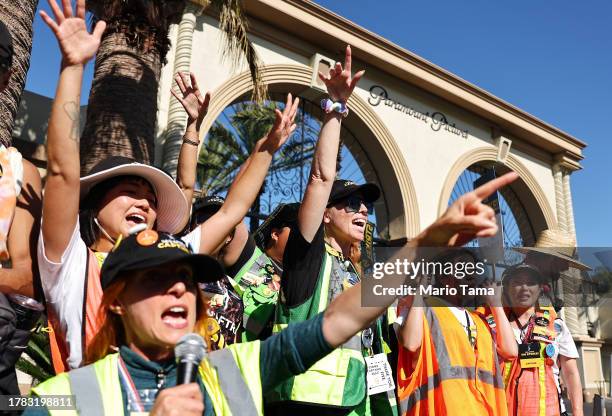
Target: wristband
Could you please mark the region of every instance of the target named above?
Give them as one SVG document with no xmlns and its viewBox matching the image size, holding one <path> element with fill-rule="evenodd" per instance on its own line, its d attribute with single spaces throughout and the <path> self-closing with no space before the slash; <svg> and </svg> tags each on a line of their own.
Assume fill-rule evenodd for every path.
<svg viewBox="0 0 612 416">
<path fill-rule="evenodd" d="M 198 147 L 200 143 L 199 140 L 197 141 L 192 140 L 188 138 L 185 136 L 183 136 L 182 142 L 191 145 Z"/>
<path fill-rule="evenodd" d="M 348 115 L 349 111 L 347 104 L 343 102 L 333 102 L 330 98 L 326 98 L 321 100 L 321 108 L 328 114 L 333 111 L 342 114 L 344 118 Z"/>
</svg>

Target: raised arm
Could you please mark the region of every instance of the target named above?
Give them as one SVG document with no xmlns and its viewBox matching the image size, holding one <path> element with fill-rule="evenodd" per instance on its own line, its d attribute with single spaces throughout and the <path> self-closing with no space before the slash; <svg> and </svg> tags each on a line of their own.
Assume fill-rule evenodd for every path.
<svg viewBox="0 0 612 416">
<path fill-rule="evenodd" d="M 33 281 L 37 269 L 35 260 L 36 244 L 39 233 L 39 224 L 41 213 L 41 196 L 42 188 L 40 176 L 36 167 L 27 161 L 23 159 L 23 184 L 21 192 L 17 199 L 15 213 L 8 236 L 8 243 L 11 259 L 11 268 L 0 268 L 0 293 L 18 293 L 30 297 L 34 297 Z"/>
<path fill-rule="evenodd" d="M 298 215 L 299 228 L 305 240 L 311 243 L 322 222 L 323 216 L 336 174 L 336 163 L 339 146 L 342 115 L 333 111 L 325 115 L 314 155 L 309 179 Z M 328 77 L 319 72 L 319 77 L 326 85 L 329 96 L 332 101 L 346 103 L 359 80 L 363 75 L 365 71 L 361 71 L 351 77 L 351 69 L 352 59 L 350 46 L 346 46 L 346 52 L 344 69 L 340 63 L 336 63 L 335 67 L 330 69 Z"/>
<path fill-rule="evenodd" d="M 464 195 L 454 202 L 441 217 L 406 245 L 412 250 L 402 250 L 401 254 L 407 256 L 409 261 L 414 260 L 415 248 L 420 247 L 451 246 L 462 245 L 477 237 L 489 237 L 495 235 L 498 230 L 494 210 L 481 202 L 488 196 L 500 188 L 514 181 L 519 176 L 514 173 L 509 173 L 483 185 L 470 193 Z M 355 286 L 344 292 L 333 301 L 325 311 L 323 326 L 324 337 L 331 346 L 336 347 L 344 343 L 359 331 L 365 328 L 384 311 L 395 300 L 390 297 L 388 303 L 374 307 L 361 307 L 361 283 Z M 415 283 L 407 279 L 406 284 Z"/>
<path fill-rule="evenodd" d="M 490 281 L 485 284 L 485 288 L 492 289 L 493 294 L 485 297 L 495 321 L 496 327 L 495 333 L 497 350 L 501 357 L 507 360 L 514 359 L 518 354 L 518 346 L 510 323 L 502 305 L 502 294 L 503 288 L 500 282 L 494 282 Z"/>
<path fill-rule="evenodd" d="M 180 94 L 172 89 L 171 93 L 183 106 L 188 116 L 187 125 L 180 151 L 177 166 L 177 174 L 176 179 L 185 196 L 190 207 L 191 207 L 195 185 L 199 143 L 200 143 L 200 128 L 208 109 L 211 96 L 208 92 L 203 96 L 200 91 L 194 73 L 182 73 L 180 72 L 175 75 L 175 80 L 180 91 Z"/>
<path fill-rule="evenodd" d="M 239 178 L 234 181 L 228 192 L 225 202 L 219 211 L 208 220 L 200 225 L 202 234 L 199 253 L 210 253 L 217 247 L 245 216 L 258 194 L 269 168 L 274 154 L 286 141 L 296 127 L 294 121 L 300 99 L 292 100 L 291 94 L 288 94 L 286 104 L 283 112 L 276 109 L 276 117 L 273 127 L 266 137 L 259 140 L 251 156 L 248 164 Z"/>
<path fill-rule="evenodd" d="M 80 95 L 84 64 L 93 57 L 99 46 L 106 24 L 102 21 L 97 23 L 92 34 L 88 32 L 85 20 L 85 0 L 77 0 L 76 12 L 74 16 L 70 0 L 62 0 L 63 12 L 54 0 L 48 0 L 56 20 L 41 11 L 41 16 L 56 36 L 62 55 L 62 61 L 59 80 L 49 122 L 47 141 L 47 175 L 43 205 L 43 215 L 42 230 L 47 257 L 52 261 L 59 261 L 69 242 L 77 222 L 79 206 L 79 185 L 80 173 L 79 150 L 79 115 Z"/>
<path fill-rule="evenodd" d="M 400 305 L 402 305 L 406 314 L 406 316 L 398 333 L 398 340 L 400 344 L 410 352 L 415 353 L 419 350 L 422 344 L 424 311 L 423 309 L 422 298 L 420 295 L 416 295 L 403 298 L 400 301 Z"/>
</svg>

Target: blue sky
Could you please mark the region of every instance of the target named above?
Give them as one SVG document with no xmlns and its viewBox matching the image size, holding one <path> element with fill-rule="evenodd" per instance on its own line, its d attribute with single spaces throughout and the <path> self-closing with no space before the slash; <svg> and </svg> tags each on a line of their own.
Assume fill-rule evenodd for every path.
<svg viewBox="0 0 612 416">
<path fill-rule="evenodd" d="M 439 0 L 435 2 L 382 0 L 377 1 L 355 0 L 315 0 L 321 5 L 378 34 L 586 142 L 589 146 L 584 150 L 583 170 L 572 174 L 572 187 L 575 217 L 579 244 L 583 246 L 612 246 L 612 191 L 610 169 L 612 162 L 612 102 L 609 97 L 612 92 L 612 26 L 608 23 L 612 11 L 612 3 L 608 0 L 592 0 L 587 3 L 563 0 L 553 2 L 518 0 L 510 2 Z M 43 95 L 53 96 L 59 65 L 59 54 L 52 34 L 37 15 L 34 27 L 35 32 L 31 67 L 25 88 Z M 82 102 L 86 102 L 93 63 L 89 63 Z M 46 2 L 41 1 L 41 7 L 48 9 Z"/>
</svg>

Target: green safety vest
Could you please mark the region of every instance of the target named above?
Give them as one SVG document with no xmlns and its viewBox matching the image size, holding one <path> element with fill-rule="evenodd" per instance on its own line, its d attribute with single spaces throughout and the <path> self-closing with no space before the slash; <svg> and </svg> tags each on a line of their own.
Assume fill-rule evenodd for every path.
<svg viewBox="0 0 612 416">
<path fill-rule="evenodd" d="M 383 399 L 384 403 L 381 407 L 380 395 L 369 397 L 366 390 L 366 370 L 364 356 L 367 352 L 363 350 L 360 332 L 348 341 L 314 364 L 303 374 L 289 378 L 266 395 L 266 400 L 271 403 L 288 401 L 308 403 L 308 404 L 363 409 L 359 414 L 369 414 L 370 400 L 373 407 L 386 409 L 372 414 L 381 415 L 397 414 L 395 394 L 391 390 Z M 304 321 L 325 310 L 331 298 L 337 296 L 344 288 L 341 281 L 330 286 L 333 268 L 340 269 L 339 260 L 340 254 L 327 244 L 316 287 L 312 296 L 300 305 L 289 308 L 279 301 L 275 316 L 274 333 L 283 330 L 289 323 Z M 380 320 L 377 320 L 375 334 L 386 353 L 387 351 L 386 343 L 382 342 Z"/>
<path fill-rule="evenodd" d="M 211 399 L 215 414 L 219 416 L 239 415 L 258 416 L 263 415 L 262 390 L 259 365 L 260 342 L 255 342 L 231 345 L 227 348 L 209 353 L 199 366 L 199 373 L 207 392 Z M 60 374 L 33 388 L 32 392 L 39 396 L 54 395 L 75 395 L 76 410 L 49 410 L 50 415 L 62 415 L 115 416 L 125 414 L 118 370 L 118 353 L 113 353 L 90 365 L 65 373 Z"/>
<path fill-rule="evenodd" d="M 278 298 L 278 289 L 280 286 L 280 282 L 275 282 L 274 278 L 275 274 L 275 268 L 269 257 L 260 249 L 257 246 L 250 258 L 234 276 L 229 278 L 236 293 L 241 297 L 244 306 L 242 342 L 248 342 L 258 339 L 263 331 L 272 319 Z"/>
</svg>

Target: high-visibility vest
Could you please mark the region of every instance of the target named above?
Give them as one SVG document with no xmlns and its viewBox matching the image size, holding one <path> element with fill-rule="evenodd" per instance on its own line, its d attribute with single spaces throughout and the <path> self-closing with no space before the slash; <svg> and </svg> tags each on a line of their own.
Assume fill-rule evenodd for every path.
<svg viewBox="0 0 612 416">
<path fill-rule="evenodd" d="M 458 321 L 452 311 L 437 298 L 428 298 L 424 309 L 423 332 L 422 345 L 415 358 L 407 349 L 400 347 L 398 366 L 398 395 L 400 402 L 401 415 L 453 415 L 459 413 L 469 415 L 507 415 L 506 401 L 501 370 L 490 329 L 476 312 L 468 312 L 477 327 L 475 349 L 467 338 L 464 328 Z M 416 362 L 413 370 L 413 357 Z"/>
<path fill-rule="evenodd" d="M 276 281 L 276 270 L 270 258 L 259 248 L 255 247 L 253 254 L 236 274 L 230 277 L 230 281 L 235 290 L 242 299 L 244 305 L 242 341 L 246 342 L 259 339 L 264 329 L 271 323 L 278 298 L 280 283 Z"/>
<path fill-rule="evenodd" d="M 211 399 L 215 414 L 219 416 L 254 416 L 263 415 L 262 390 L 259 369 L 260 342 L 235 344 L 225 349 L 210 353 L 199 366 L 199 373 L 207 392 Z M 95 363 L 54 377 L 32 389 L 33 393 L 41 397 L 49 395 L 74 395 L 76 409 L 70 411 L 64 410 L 48 410 L 51 415 L 68 415 L 115 416 L 124 414 L 125 406 L 123 402 L 118 371 L 118 353 L 108 355 Z"/>
<path fill-rule="evenodd" d="M 317 362 L 304 373 L 291 378 L 280 384 L 270 393 L 266 395 L 266 401 L 271 402 L 281 402 L 290 401 L 318 405 L 353 408 L 362 403 L 366 398 L 366 371 L 360 332 L 345 343 Z M 285 328 L 289 323 L 303 321 L 312 317 L 325 310 L 332 296 L 340 294 L 343 289 L 342 282 L 336 282 L 336 287 L 331 287 L 331 276 L 334 269 L 340 270 L 340 254 L 327 244 L 322 266 L 320 270 L 314 294 L 302 304 L 289 308 L 279 302 L 277 306 L 273 331 L 278 332 Z M 395 414 L 396 401 L 392 390 L 385 400 L 385 414 Z M 380 345 L 383 345 L 380 328 L 380 322 L 377 322 L 375 335 Z"/>
<path fill-rule="evenodd" d="M 103 292 L 100 279 L 101 263 L 101 258 L 97 257 L 95 252 L 87 247 L 87 261 L 85 271 L 83 293 L 84 291 L 84 301 L 83 314 L 81 323 L 82 327 L 82 357 L 85 358 L 86 349 L 89 345 L 99 330 L 103 322 L 103 317 L 99 315 Z M 61 327 L 58 317 L 54 313 L 52 308 L 48 308 L 48 322 L 52 330 L 49 334 L 50 348 L 52 361 L 55 372 L 57 374 L 70 370 L 68 363 L 68 359 L 69 353 L 64 332 Z"/>
<path fill-rule="evenodd" d="M 540 357 L 537 367 L 527 368 L 521 368 L 519 357 L 504 364 L 504 378 L 508 407 L 510 416 L 556 416 L 560 415 L 559 395 L 552 367 L 552 359 L 547 360 L 545 349 L 548 343 L 540 341 L 539 346 Z M 536 317 L 541 317 L 546 312 L 549 322 L 546 328 L 553 340 L 557 336 L 553 326 L 557 315 L 552 307 L 544 307 L 536 310 Z"/>
</svg>

